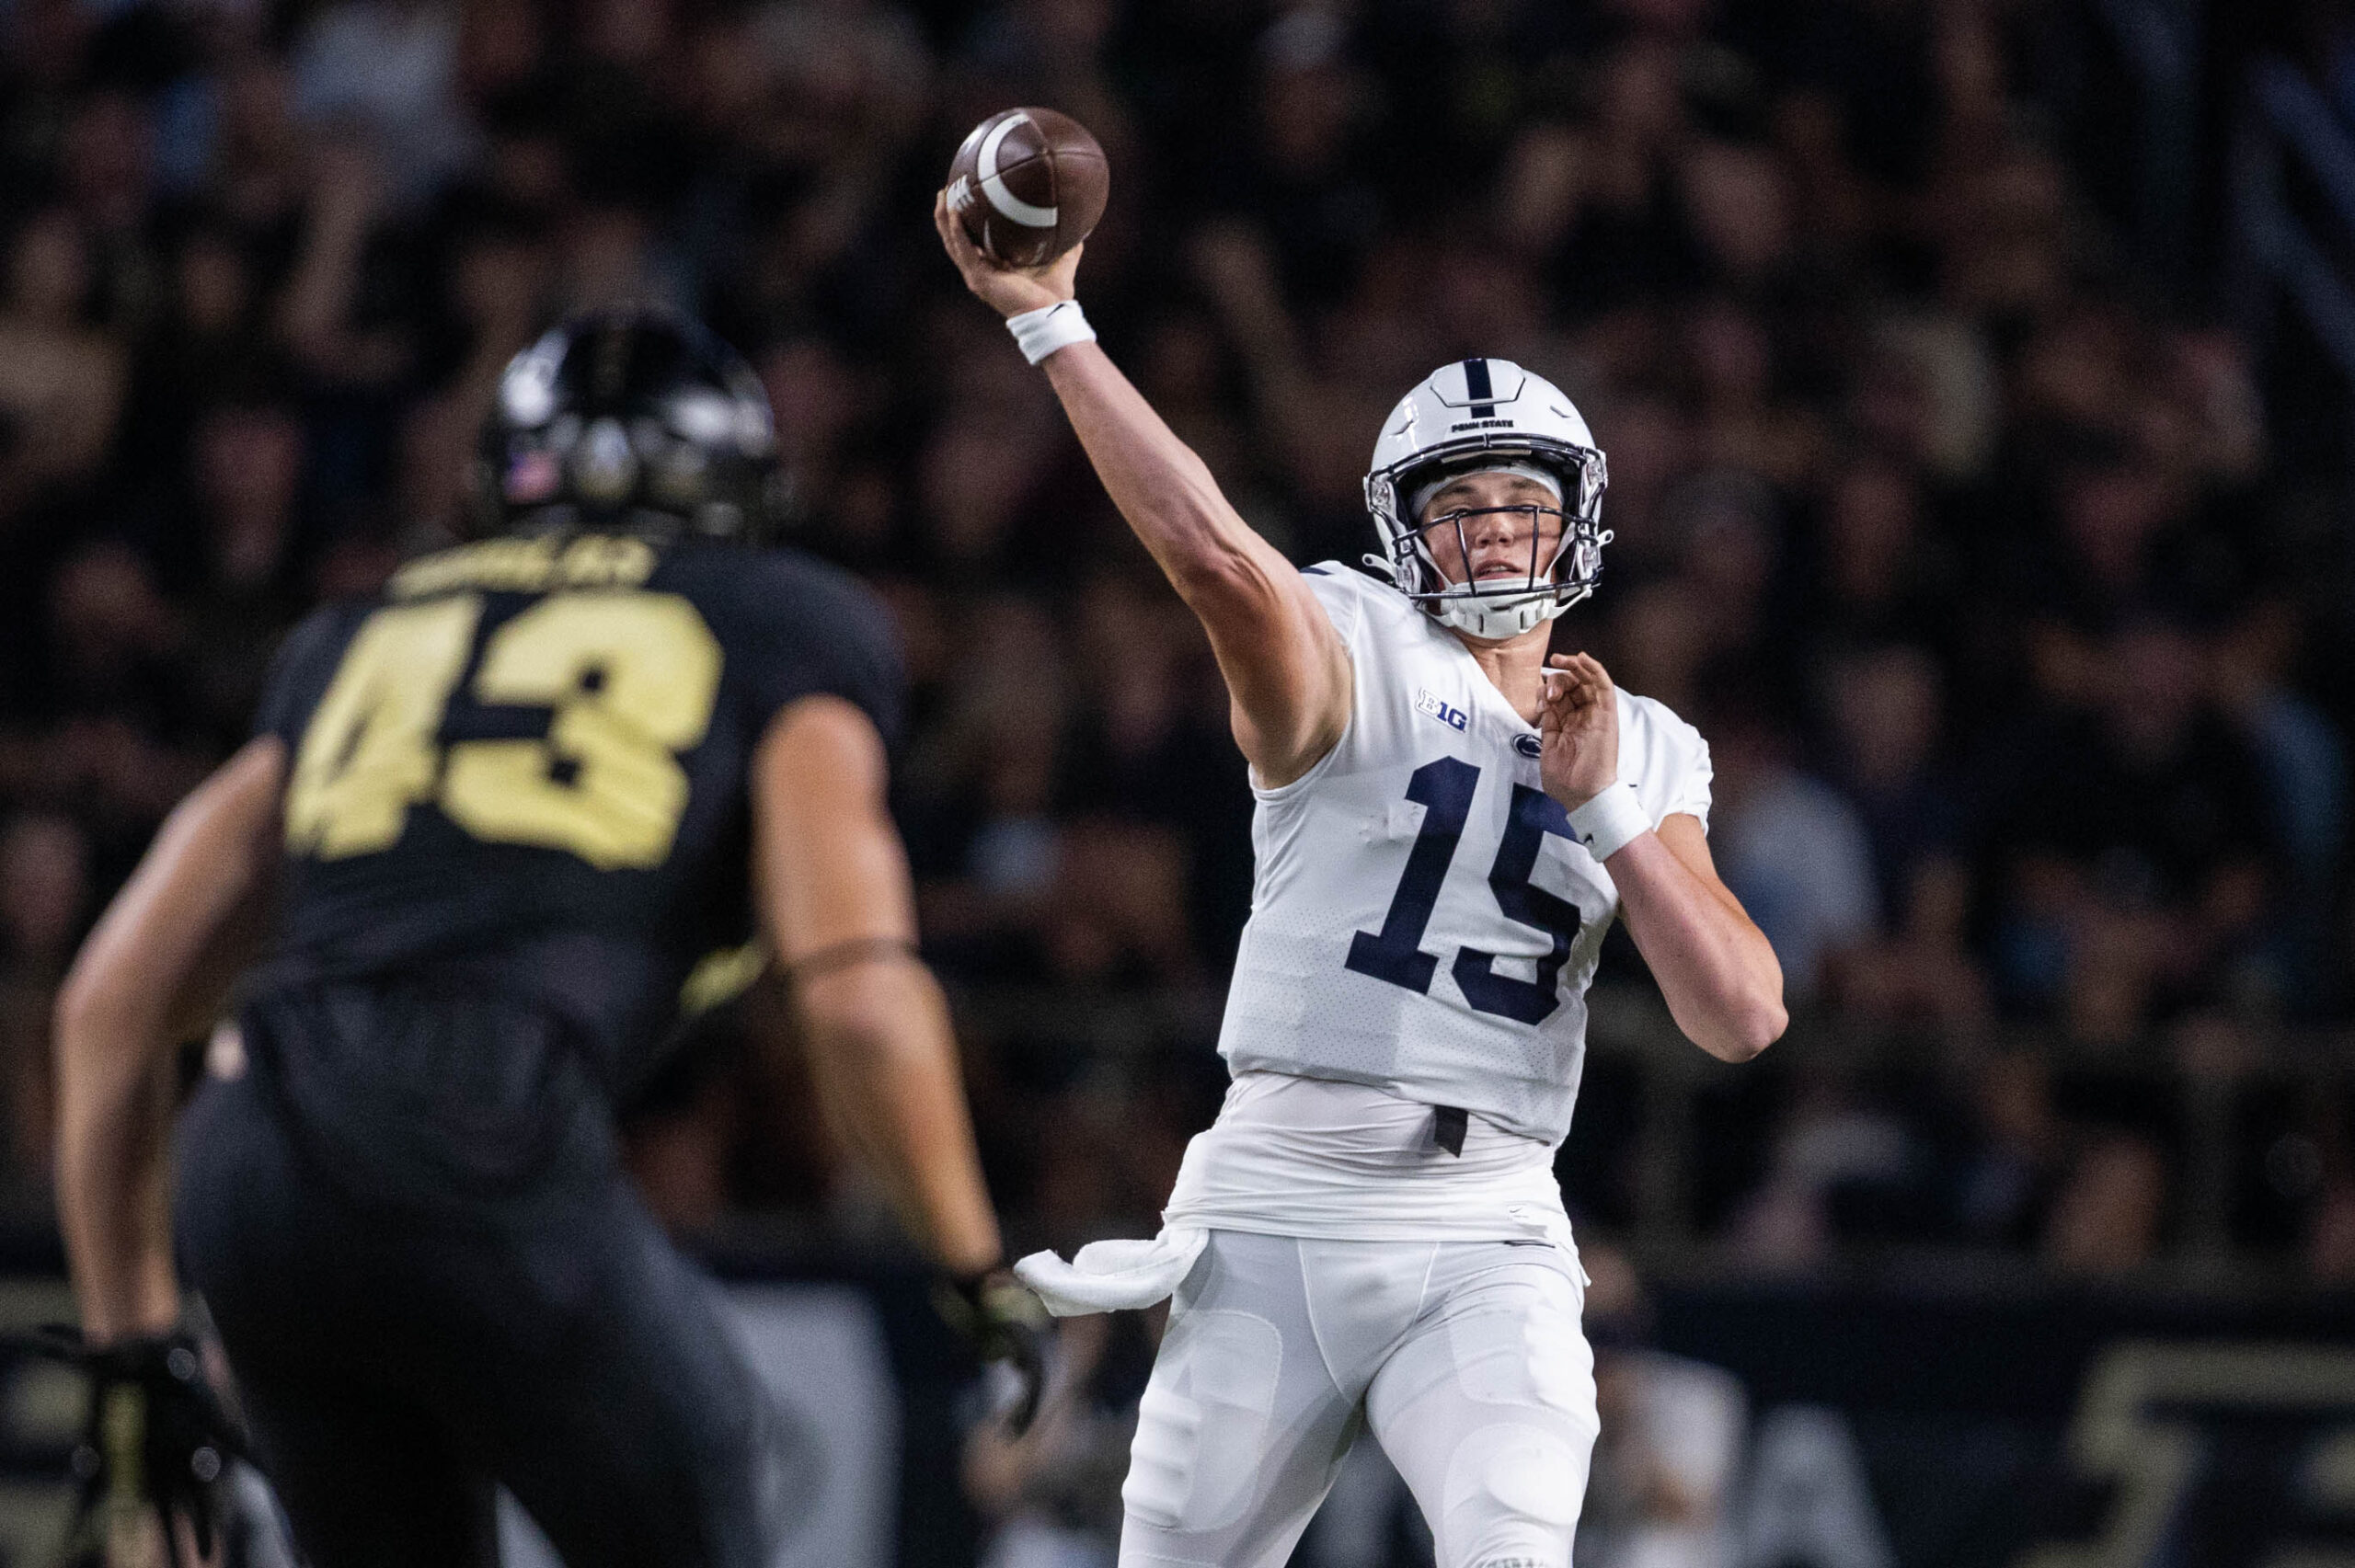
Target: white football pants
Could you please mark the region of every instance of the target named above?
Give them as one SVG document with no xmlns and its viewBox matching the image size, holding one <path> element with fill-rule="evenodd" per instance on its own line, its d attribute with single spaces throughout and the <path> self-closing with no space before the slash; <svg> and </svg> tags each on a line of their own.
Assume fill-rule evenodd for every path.
<svg viewBox="0 0 2355 1568">
<path fill-rule="evenodd" d="M 1215 1230 L 1178 1292 L 1141 1410 L 1126 1482 L 1120 1568 L 1282 1568 L 1361 1427 L 1369 1425 L 1430 1523 L 1440 1568 L 1568 1568 L 1598 1425 L 1591 1354 L 1581 1333 L 1582 1276 L 1570 1252 L 1551 1242 L 1338 1242 Z"/>
</svg>

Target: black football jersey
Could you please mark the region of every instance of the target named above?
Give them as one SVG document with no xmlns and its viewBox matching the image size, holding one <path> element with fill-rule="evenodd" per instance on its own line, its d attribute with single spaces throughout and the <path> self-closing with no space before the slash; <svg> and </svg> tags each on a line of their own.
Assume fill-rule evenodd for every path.
<svg viewBox="0 0 2355 1568">
<path fill-rule="evenodd" d="M 278 656 L 257 725 L 289 747 L 283 910 L 270 956 L 248 980 L 249 1004 L 304 990 L 439 988 L 554 1015 L 589 1053 L 608 1094 L 626 1089 L 681 1013 L 741 984 L 753 970 L 747 769 L 761 735 L 781 707 L 808 693 L 834 692 L 861 707 L 890 740 L 901 718 L 902 671 L 883 611 L 847 577 L 799 555 L 708 545 L 658 546 L 630 536 L 583 535 L 479 542 L 409 563 L 376 600 L 325 607 L 298 627 Z"/>
</svg>

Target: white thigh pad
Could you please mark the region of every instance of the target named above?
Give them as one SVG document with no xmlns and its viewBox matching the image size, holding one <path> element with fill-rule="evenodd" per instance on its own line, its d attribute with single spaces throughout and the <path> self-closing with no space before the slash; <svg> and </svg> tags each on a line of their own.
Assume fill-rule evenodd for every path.
<svg viewBox="0 0 2355 1568">
<path fill-rule="evenodd" d="M 1221 1528 L 1239 1518 L 1249 1505 L 1260 1474 L 1265 1441 L 1282 1365 L 1282 1337 L 1274 1323 L 1252 1312 L 1199 1309 L 1175 1315 L 1141 1405 L 1122 1503 L 1143 1521 L 1162 1528 L 1199 1531 Z"/>
<path fill-rule="evenodd" d="M 1510 1423 L 1469 1433 L 1453 1455 L 1445 1484 L 1444 1506 L 1453 1521 L 1468 1508 L 1484 1516 L 1505 1515 L 1557 1529 L 1574 1524 L 1581 1510 L 1589 1458 L 1557 1430 Z"/>
<path fill-rule="evenodd" d="M 1448 1568 L 1569 1568 L 1571 1541 L 1588 1478 L 1591 1446 L 1555 1429 L 1514 1423 L 1483 1428 L 1467 1435 L 1455 1449 L 1444 1484 L 1444 1516 L 1434 1530 Z"/>
<path fill-rule="evenodd" d="M 1480 1288 L 1447 1314 L 1447 1336 L 1459 1386 L 1466 1398 L 1483 1404 L 1534 1405 L 1570 1415 L 1592 1429 L 1595 1424 L 1592 1354 L 1582 1334 L 1580 1294 L 1570 1279 L 1551 1268 L 1516 1269 Z"/>
</svg>

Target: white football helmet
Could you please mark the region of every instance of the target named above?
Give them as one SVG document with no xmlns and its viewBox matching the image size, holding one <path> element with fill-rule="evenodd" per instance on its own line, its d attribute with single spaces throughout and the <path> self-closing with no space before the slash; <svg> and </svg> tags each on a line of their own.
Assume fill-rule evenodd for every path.
<svg viewBox="0 0 2355 1568">
<path fill-rule="evenodd" d="M 1550 620 L 1592 592 L 1601 573 L 1601 549 L 1613 536 L 1600 527 L 1600 504 L 1607 481 L 1604 458 L 1581 416 L 1560 389 L 1509 360 L 1472 359 L 1443 366 L 1409 392 L 1387 418 L 1364 483 L 1367 503 L 1384 544 L 1384 555 L 1365 559 L 1442 624 L 1484 639 L 1511 637 Z M 1536 529 L 1531 529 L 1531 564 L 1526 578 L 1450 584 L 1442 576 L 1424 537 L 1428 528 L 1453 521 L 1461 547 L 1464 511 L 1425 523 L 1416 515 L 1420 498 L 1451 475 L 1508 466 L 1534 466 L 1557 480 L 1563 519 L 1559 545 L 1549 559 L 1537 559 Z"/>
</svg>

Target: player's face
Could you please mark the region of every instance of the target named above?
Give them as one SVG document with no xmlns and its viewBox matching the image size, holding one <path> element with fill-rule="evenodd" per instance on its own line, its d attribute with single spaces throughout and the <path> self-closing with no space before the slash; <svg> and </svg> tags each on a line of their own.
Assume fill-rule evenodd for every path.
<svg viewBox="0 0 2355 1568">
<path fill-rule="evenodd" d="M 1443 487 L 1424 506 L 1421 535 L 1440 572 L 1451 585 L 1480 580 L 1520 585 L 1547 571 L 1560 545 L 1564 521 L 1556 495 L 1540 482 L 1520 475 L 1482 473 L 1465 475 Z"/>
</svg>

